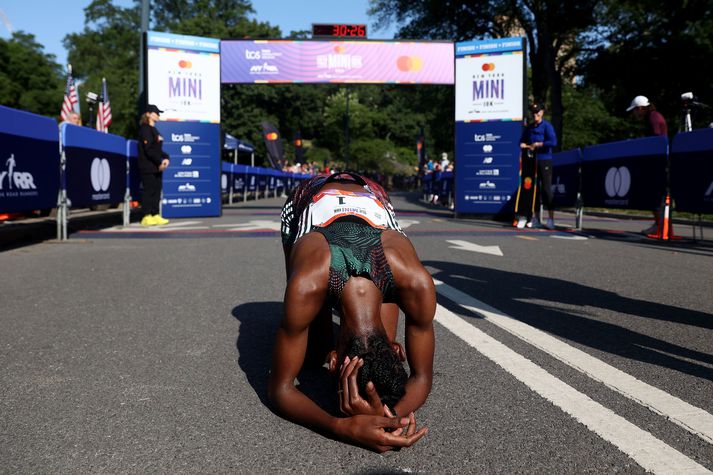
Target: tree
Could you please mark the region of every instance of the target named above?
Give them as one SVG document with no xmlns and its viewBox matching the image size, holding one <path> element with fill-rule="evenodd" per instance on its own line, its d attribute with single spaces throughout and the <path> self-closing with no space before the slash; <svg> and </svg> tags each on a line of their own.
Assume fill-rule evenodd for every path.
<svg viewBox="0 0 713 475">
<path fill-rule="evenodd" d="M 111 0 L 94 0 L 85 10 L 85 26 L 83 32 L 66 35 L 63 43 L 68 50 L 68 61 L 72 64 L 74 75 L 82 81 L 81 92 L 91 92 L 101 93 L 101 80 L 105 77 L 112 108 L 112 124 L 109 132 L 127 137 L 135 137 L 138 126 L 138 61 L 140 40 L 139 15 L 138 5 L 131 8 L 116 7 Z M 90 117 L 88 107 L 82 107 L 84 123 L 91 123 L 96 117 Z M 96 114 L 96 107 L 92 114 Z"/>
<path fill-rule="evenodd" d="M 377 18 L 377 24 L 383 26 L 394 20 L 400 26 L 399 37 L 439 38 L 460 41 L 487 36 L 492 37 L 514 36 L 523 34 L 527 37 L 529 60 L 532 71 L 532 94 L 534 99 L 550 103 L 552 122 L 559 137 L 562 137 L 562 81 L 573 74 L 573 59 L 579 50 L 581 38 L 594 23 L 594 8 L 597 2 L 590 0 L 498 0 L 462 1 L 416 0 L 407 2 L 400 0 L 370 0 L 370 14 Z"/>
<path fill-rule="evenodd" d="M 55 61 L 54 55 L 44 53 L 42 45 L 36 42 L 34 35 L 16 31 L 9 40 L 0 39 L 0 103 L 6 106 L 24 110 L 38 114 L 58 118 L 61 108 L 64 89 L 63 73 L 60 67 Z"/>
<path fill-rule="evenodd" d="M 139 0 L 135 0 L 134 6 L 127 8 L 118 7 L 110 0 L 93 0 L 85 10 L 85 26 L 83 32 L 67 35 L 64 41 L 69 53 L 69 60 L 77 77 L 83 81 L 83 90 L 99 91 L 102 77 L 106 78 L 112 105 L 113 121 L 111 132 L 128 137 L 135 136 L 138 125 L 138 68 L 140 41 L 140 23 Z M 172 33 L 221 38 L 252 36 L 257 37 L 280 36 L 280 29 L 246 18 L 252 10 L 249 2 L 241 0 L 152 0 L 152 28 Z M 90 118 L 85 114 L 85 122 Z"/>
<path fill-rule="evenodd" d="M 667 118 L 670 134 L 675 133 L 680 128 L 681 106 L 681 93 L 692 92 L 699 96 L 701 102 L 713 105 L 713 83 L 707 74 L 702 73 L 703 65 L 708 64 L 713 56 L 713 0 L 694 0 L 663 2 L 640 0 L 610 1 L 603 3 L 600 13 L 600 23 L 607 26 L 600 31 L 602 41 L 600 46 L 589 52 L 582 68 L 583 82 L 606 92 L 602 98 L 608 109 L 622 116 L 635 95 L 646 95 Z M 694 122 L 694 126 L 704 127 L 713 120 L 713 109 L 698 110 Z"/>
</svg>

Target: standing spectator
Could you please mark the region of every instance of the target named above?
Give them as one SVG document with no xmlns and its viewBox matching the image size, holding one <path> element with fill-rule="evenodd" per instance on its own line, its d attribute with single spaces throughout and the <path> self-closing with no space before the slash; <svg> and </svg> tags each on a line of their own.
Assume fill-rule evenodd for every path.
<svg viewBox="0 0 713 475">
<path fill-rule="evenodd" d="M 655 106 L 644 96 L 636 96 L 632 101 L 630 105 L 627 109 L 627 112 L 631 112 L 634 117 L 638 120 L 642 120 L 645 122 L 646 130 L 646 136 L 668 136 L 668 129 L 666 121 L 662 114 L 656 110 Z"/>
<path fill-rule="evenodd" d="M 155 105 L 149 104 L 140 120 L 138 151 L 138 164 L 143 185 L 142 208 L 144 215 L 141 221 L 142 226 L 164 225 L 170 222 L 161 216 L 159 208 L 162 188 L 162 173 L 169 165 L 169 156 L 162 149 L 163 139 L 155 125 L 159 118 L 159 114 L 163 112 Z"/>
<path fill-rule="evenodd" d="M 80 115 L 76 112 L 72 111 L 74 112 L 70 112 L 68 116 L 66 121 L 61 121 L 60 125 L 64 123 L 72 124 L 74 125 L 81 126 L 81 119 Z"/>
<path fill-rule="evenodd" d="M 537 197 L 539 203 L 542 203 L 548 212 L 548 218 L 544 227 L 551 230 L 555 228 L 552 185 L 552 150 L 558 143 L 555 131 L 551 123 L 544 119 L 544 106 L 539 103 L 532 103 L 529 108 L 532 119 L 524 130 L 520 142 L 520 148 L 524 150 L 530 150 L 534 152 L 537 160 L 538 186 L 540 192 Z M 527 227 L 540 227 L 539 210 L 540 206 L 536 206 L 536 215 L 527 223 Z"/>
<path fill-rule="evenodd" d="M 441 170 L 445 171 L 450 163 L 449 159 L 448 158 L 448 154 L 445 152 L 443 152 L 441 156 L 442 157 L 441 160 L 440 164 L 441 166 Z"/>
<path fill-rule="evenodd" d="M 668 136 L 668 129 L 666 121 L 662 114 L 656 110 L 655 106 L 650 102 L 646 96 L 639 95 L 634 98 L 626 111 L 631 113 L 635 119 L 644 121 L 646 128 L 646 136 Z M 659 227 L 661 210 L 657 208 L 652 211 L 655 223 L 640 232 L 645 235 L 657 235 L 659 231 Z"/>
</svg>

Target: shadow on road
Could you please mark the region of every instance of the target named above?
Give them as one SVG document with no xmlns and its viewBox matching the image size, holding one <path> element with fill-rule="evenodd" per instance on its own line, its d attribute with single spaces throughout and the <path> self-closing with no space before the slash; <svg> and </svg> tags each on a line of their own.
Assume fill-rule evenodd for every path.
<svg viewBox="0 0 713 475">
<path fill-rule="evenodd" d="M 648 238 L 638 233 L 599 229 L 585 228 L 583 233 L 594 237 L 597 239 L 609 241 L 617 241 L 628 244 L 657 250 L 709 257 L 713 257 L 713 241 L 705 240 L 694 240 L 685 236 L 675 240 L 666 241 Z"/>
<path fill-rule="evenodd" d="M 283 302 L 253 302 L 237 306 L 232 311 L 232 316 L 240 322 L 239 333 L 236 344 L 239 355 L 239 366 L 246 376 L 249 383 L 263 404 L 270 406 L 267 396 L 267 384 L 271 363 L 271 355 L 275 334 L 280 324 L 283 312 Z M 329 374 L 325 368 L 303 368 L 298 377 L 298 388 L 323 409 L 332 414 L 337 415 L 338 411 L 336 396 L 336 381 Z"/>
<path fill-rule="evenodd" d="M 586 316 L 585 307 L 596 307 L 639 318 L 653 319 L 707 329 L 713 329 L 713 315 L 663 304 L 624 297 L 615 293 L 562 280 L 504 271 L 469 265 L 438 261 L 425 261 L 424 265 L 438 270 L 434 277 L 536 328 L 589 347 L 628 358 L 668 368 L 697 377 L 713 380 L 713 369 L 703 365 L 713 365 L 713 356 L 642 334 L 625 327 Z M 561 309 L 560 304 L 584 307 L 581 313 Z M 552 305 L 542 302 L 550 301 Z"/>
</svg>

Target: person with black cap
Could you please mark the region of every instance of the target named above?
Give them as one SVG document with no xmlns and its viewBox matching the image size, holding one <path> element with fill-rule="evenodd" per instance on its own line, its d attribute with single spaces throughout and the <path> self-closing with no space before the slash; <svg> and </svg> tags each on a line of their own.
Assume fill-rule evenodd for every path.
<svg viewBox="0 0 713 475">
<path fill-rule="evenodd" d="M 143 185 L 142 204 L 143 217 L 140 224 L 144 226 L 164 225 L 170 222 L 161 216 L 159 207 L 162 188 L 162 173 L 169 165 L 169 155 L 162 150 L 163 139 L 155 125 L 159 118 L 159 114 L 163 112 L 155 105 L 149 104 L 140 119 L 138 153 L 138 165 Z"/>
<path fill-rule="evenodd" d="M 520 142 L 520 149 L 534 152 L 537 162 L 538 187 L 540 191 L 538 195 L 539 200 L 547 210 L 549 216 L 544 227 L 551 230 L 555 228 L 554 221 L 553 195 L 552 188 L 552 153 L 558 142 L 554 128 L 551 123 L 544 119 L 544 106 L 540 103 L 536 102 L 528 106 L 532 119 L 524 130 Z M 539 207 L 536 207 L 536 215 L 528 220 L 526 225 L 523 218 L 518 222 L 517 227 L 521 228 L 525 225 L 537 228 L 541 226 L 539 216 Z"/>
</svg>

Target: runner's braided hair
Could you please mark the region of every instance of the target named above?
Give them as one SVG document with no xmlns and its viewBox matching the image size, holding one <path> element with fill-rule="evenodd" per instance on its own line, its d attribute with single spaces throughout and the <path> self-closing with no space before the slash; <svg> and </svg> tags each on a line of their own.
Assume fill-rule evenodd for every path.
<svg viewBox="0 0 713 475">
<path fill-rule="evenodd" d="M 408 376 L 402 362 L 394 350 L 385 334 L 381 333 L 372 333 L 365 338 L 361 336 L 351 336 L 347 344 L 346 353 L 350 358 L 357 356 L 365 361 L 358 373 L 357 382 L 361 396 L 366 399 L 366 384 L 371 380 L 374 384 L 375 388 L 381 399 L 381 402 L 391 408 L 403 397 Z"/>
</svg>

